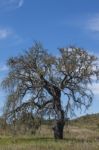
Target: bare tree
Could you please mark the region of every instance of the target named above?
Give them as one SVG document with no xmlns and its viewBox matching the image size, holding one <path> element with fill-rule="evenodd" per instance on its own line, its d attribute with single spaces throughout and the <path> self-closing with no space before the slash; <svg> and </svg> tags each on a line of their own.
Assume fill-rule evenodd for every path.
<svg viewBox="0 0 99 150">
<path fill-rule="evenodd" d="M 97 77 L 95 78 L 98 79 L 99 72 L 97 64 L 98 59 L 84 50 L 79 48 L 74 47 L 66 48 L 59 48 L 60 54 L 59 56 L 53 56 L 47 52 L 39 42 L 35 42 L 33 47 L 26 51 L 24 54 L 17 57 L 13 57 L 8 60 L 7 64 L 9 68 L 9 72 L 5 80 L 1 83 L 4 89 L 8 90 L 8 97 L 6 105 L 6 114 L 10 114 L 21 111 L 24 109 L 33 109 L 33 112 L 38 113 L 45 112 L 45 116 L 48 113 L 53 113 L 55 117 L 55 126 L 53 127 L 54 131 L 54 137 L 59 139 L 63 139 L 63 131 L 65 123 L 65 116 L 69 110 L 73 111 L 76 108 L 81 108 L 83 107 L 88 108 L 92 101 L 93 95 L 88 85 L 93 83 L 93 77 Z M 64 103 L 62 98 L 64 94 Z"/>
</svg>

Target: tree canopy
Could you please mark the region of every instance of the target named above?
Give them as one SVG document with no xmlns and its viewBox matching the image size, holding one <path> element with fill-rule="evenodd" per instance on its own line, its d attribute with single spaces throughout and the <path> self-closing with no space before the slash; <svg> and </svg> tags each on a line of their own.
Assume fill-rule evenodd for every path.
<svg viewBox="0 0 99 150">
<path fill-rule="evenodd" d="M 54 115 L 58 121 L 61 120 L 61 122 L 65 120 L 65 116 L 69 110 L 73 111 L 76 108 L 80 108 L 84 105 L 87 109 L 92 102 L 93 94 L 90 88 L 89 89 L 89 84 L 93 84 L 93 77 L 96 77 L 97 80 L 99 75 L 98 62 L 98 58 L 83 49 L 74 47 L 60 48 L 59 49 L 60 54 L 56 56 L 49 54 L 47 50 L 43 47 L 41 43 L 35 42 L 33 46 L 22 54 L 16 57 L 13 57 L 8 60 L 7 63 L 9 70 L 7 77 L 2 81 L 2 87 L 8 91 L 8 95 L 6 105 L 6 114 L 10 114 L 14 112 L 18 112 L 26 109 L 30 110 L 31 109 L 37 114 L 43 112 L 46 114 L 54 114 Z M 63 100 L 62 99 L 63 95 L 65 95 Z M 66 102 L 64 107 L 64 101 Z"/>
</svg>

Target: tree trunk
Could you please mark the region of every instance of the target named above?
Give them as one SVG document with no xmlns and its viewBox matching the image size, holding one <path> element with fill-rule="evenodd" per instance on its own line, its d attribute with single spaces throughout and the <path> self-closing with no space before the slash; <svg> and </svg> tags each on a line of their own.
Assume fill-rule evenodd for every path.
<svg viewBox="0 0 99 150">
<path fill-rule="evenodd" d="M 48 92 L 53 98 L 53 108 L 55 111 L 57 117 L 56 122 L 53 128 L 54 134 L 54 138 L 57 139 L 63 139 L 63 131 L 65 122 L 64 119 L 64 112 L 62 108 L 61 101 L 61 90 L 56 86 L 50 83 L 46 80 L 45 80 L 43 76 L 41 76 L 41 80 L 44 81 L 45 84 L 44 85 L 45 88 Z"/>
<path fill-rule="evenodd" d="M 64 112 L 61 105 L 61 101 L 60 96 L 61 98 L 61 92 L 60 91 L 56 89 L 54 97 L 54 109 L 56 113 L 56 117 L 55 124 L 53 128 L 54 132 L 54 138 L 57 139 L 63 139 L 63 131 L 65 123 L 64 118 Z"/>
<path fill-rule="evenodd" d="M 54 127 L 53 128 L 54 134 L 54 138 L 57 139 L 63 139 L 63 134 L 64 124 L 65 124 L 63 120 L 58 120 L 57 122 L 56 120 Z"/>
</svg>

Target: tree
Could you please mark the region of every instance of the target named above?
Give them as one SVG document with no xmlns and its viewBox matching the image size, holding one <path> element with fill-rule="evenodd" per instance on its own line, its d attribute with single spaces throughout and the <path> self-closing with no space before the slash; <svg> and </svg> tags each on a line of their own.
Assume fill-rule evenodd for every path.
<svg viewBox="0 0 99 150">
<path fill-rule="evenodd" d="M 69 110 L 73 112 L 75 108 L 81 108 L 83 107 L 88 108 L 92 101 L 93 96 L 92 91 L 88 88 L 89 84 L 93 84 L 93 77 L 97 77 L 95 78 L 98 79 L 99 72 L 98 67 L 98 60 L 95 56 L 90 54 L 84 50 L 79 48 L 74 47 L 66 48 L 59 48 L 60 54 L 59 56 L 54 56 L 48 53 L 39 42 L 35 42 L 33 47 L 28 50 L 22 55 L 15 57 L 10 58 L 7 62 L 9 68 L 9 72 L 7 76 L 2 83 L 4 89 L 8 90 L 8 98 L 6 104 L 6 114 L 16 114 L 24 109 L 33 110 L 33 113 L 37 114 L 45 111 L 45 115 L 49 113 L 53 114 L 55 118 L 55 126 L 53 127 L 54 133 L 54 137 L 59 139 L 63 139 L 63 131 L 65 123 L 65 119 L 66 115 Z M 66 105 L 64 106 L 62 98 L 64 94 L 64 100 Z"/>
<path fill-rule="evenodd" d="M 41 122 L 40 118 L 38 118 L 34 116 L 33 116 L 32 112 L 26 112 L 24 111 L 19 114 L 21 115 L 18 115 L 18 117 L 16 121 L 17 132 L 18 131 L 20 131 L 21 135 L 23 133 L 24 134 L 25 133 L 29 133 L 30 131 L 31 134 L 35 134 L 36 132 L 39 128 L 41 124 Z"/>
</svg>

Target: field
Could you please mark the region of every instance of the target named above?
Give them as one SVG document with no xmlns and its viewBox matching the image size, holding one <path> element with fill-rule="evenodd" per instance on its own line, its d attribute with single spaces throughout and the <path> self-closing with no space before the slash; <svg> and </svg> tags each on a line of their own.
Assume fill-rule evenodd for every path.
<svg viewBox="0 0 99 150">
<path fill-rule="evenodd" d="M 53 138 L 53 134 L 51 128 L 51 126 L 46 125 L 42 125 L 40 129 L 37 131 L 36 135 L 27 135 L 23 136 L 21 135 L 13 136 L 1 135 L 0 138 L 0 150 L 99 150 L 99 123 L 99 116 L 86 116 L 88 117 L 83 117 L 77 120 L 70 122 L 69 126 L 65 126 L 64 133 L 64 140 L 54 140 Z"/>
</svg>

